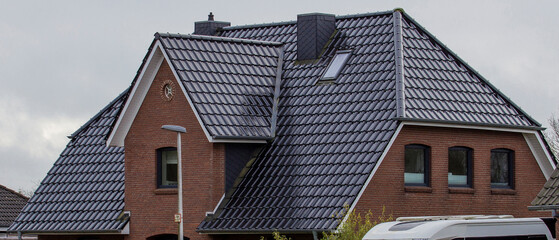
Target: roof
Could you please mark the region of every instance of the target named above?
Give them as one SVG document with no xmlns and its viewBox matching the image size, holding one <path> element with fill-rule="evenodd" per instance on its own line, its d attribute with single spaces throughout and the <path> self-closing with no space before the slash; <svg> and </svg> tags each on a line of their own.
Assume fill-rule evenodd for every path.
<svg viewBox="0 0 559 240">
<path fill-rule="evenodd" d="M 272 132 L 273 99 L 277 80 L 281 74 L 280 59 L 282 43 L 191 35 L 157 33 L 155 38 L 160 40 L 163 47 L 191 100 L 205 127 L 213 138 L 273 138 Z"/>
<path fill-rule="evenodd" d="M 408 16 L 397 11 L 336 17 L 336 30 L 318 60 L 297 62 L 297 23 L 293 22 L 226 27 L 215 37 L 161 33 L 157 34 L 132 84 L 132 89 L 142 82 L 142 70 L 151 66 L 150 58 L 158 51 L 168 59 L 202 125 L 213 138 L 267 139 L 269 143 L 246 168 L 213 214 L 200 223 L 197 230 L 205 233 L 270 232 L 276 230 L 287 232 L 327 231 L 337 228 L 339 221 L 331 216 L 344 210 L 344 205 L 354 203 L 392 140 L 401 121 L 429 121 L 502 127 L 539 129 L 539 125 L 489 83 Z M 105 147 L 105 142 L 121 120 L 124 104 L 134 97 L 134 90 L 122 94 L 74 134 L 73 138 L 11 229 L 32 232 L 62 232 L 74 231 L 97 232 L 116 232 L 127 223 L 115 220 L 124 209 L 124 155 L 122 147 Z M 351 55 L 335 81 L 318 82 L 337 50 L 351 51 Z"/>
<path fill-rule="evenodd" d="M 553 171 L 551 176 L 540 191 L 529 207 L 530 210 L 555 210 L 559 209 L 559 168 L 557 168 Z"/>
<path fill-rule="evenodd" d="M 105 141 L 110 128 L 122 104 L 127 91 L 125 91 L 98 114 L 76 132 L 62 153 L 12 226 L 7 230 L 33 233 L 58 232 L 104 232 L 115 233 L 121 230 L 127 222 L 127 218 L 120 222 L 117 218 L 124 208 L 124 152 L 122 147 L 107 147 Z"/>
<path fill-rule="evenodd" d="M 17 217 L 20 212 L 27 202 L 28 198 L 0 184 L 0 229 L 9 227 L 12 223 Z"/>
<path fill-rule="evenodd" d="M 284 232 L 301 232 L 320 231 L 336 229 L 340 221 L 331 216 L 343 211 L 345 204 L 353 204 L 397 129 L 398 120 L 431 121 L 517 127 L 539 127 L 538 123 L 525 114 L 478 74 L 408 16 L 393 11 L 378 13 L 336 17 L 336 32 L 321 58 L 311 63 L 301 64 L 296 61 L 296 36 L 297 26 L 295 22 L 241 27 L 225 27 L 221 35 L 227 37 L 283 42 L 285 51 L 278 119 L 277 137 L 252 165 L 238 186 L 228 194 L 216 213 L 200 224 L 197 230 L 209 233 L 241 232 L 245 231 L 266 232 L 277 230 Z M 351 50 L 352 54 L 334 84 L 316 84 L 337 50 Z M 403 58 L 399 64 L 398 57 Z"/>
</svg>

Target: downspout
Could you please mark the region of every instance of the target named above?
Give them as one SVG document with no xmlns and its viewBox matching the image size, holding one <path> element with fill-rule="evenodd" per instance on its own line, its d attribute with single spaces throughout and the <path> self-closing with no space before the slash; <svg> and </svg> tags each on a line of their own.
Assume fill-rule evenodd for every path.
<svg viewBox="0 0 559 240">
<path fill-rule="evenodd" d="M 313 237 L 314 240 L 318 240 L 318 235 L 316 231 L 312 231 Z"/>
<path fill-rule="evenodd" d="M 18 240 L 22 240 L 22 235 L 21 231 L 16 232 L 18 233 Z"/>
</svg>

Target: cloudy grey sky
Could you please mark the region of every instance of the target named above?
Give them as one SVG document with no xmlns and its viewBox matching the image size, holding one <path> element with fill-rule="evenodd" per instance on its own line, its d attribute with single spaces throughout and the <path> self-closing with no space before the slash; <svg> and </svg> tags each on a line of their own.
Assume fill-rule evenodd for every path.
<svg viewBox="0 0 559 240">
<path fill-rule="evenodd" d="M 559 113 L 559 101 L 555 98 L 559 92 L 559 21 L 556 15 L 559 1 L 442 1 L 438 0 L 420 1 L 372 1 L 368 0 L 350 1 L 304 1 L 300 0 L 252 1 L 245 0 L 177 1 L 0 1 L 0 184 L 16 190 L 31 190 L 42 180 L 69 140 L 67 137 L 130 85 L 155 32 L 192 33 L 194 21 L 206 20 L 208 12 L 213 11 L 218 21 L 229 21 L 234 25 L 240 25 L 294 20 L 299 13 L 320 12 L 342 15 L 390 10 L 400 7 L 497 87 L 534 118 L 544 125 L 553 112 Z"/>
</svg>

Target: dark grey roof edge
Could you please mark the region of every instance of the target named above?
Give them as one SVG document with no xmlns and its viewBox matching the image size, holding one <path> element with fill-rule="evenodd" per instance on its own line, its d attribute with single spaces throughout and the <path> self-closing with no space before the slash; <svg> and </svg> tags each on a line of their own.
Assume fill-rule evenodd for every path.
<svg viewBox="0 0 559 240">
<path fill-rule="evenodd" d="M 212 137 L 215 139 L 220 139 L 224 140 L 231 139 L 235 139 L 252 140 L 272 140 L 275 138 L 266 136 L 267 137 L 261 136 L 221 136 L 217 135 Z"/>
<path fill-rule="evenodd" d="M 26 196 L 11 189 L 5 186 L 0 184 L 0 188 L 5 189 L 7 191 L 12 193 L 25 200 L 26 201 L 30 200 L 28 199 L 30 198 Z"/>
<path fill-rule="evenodd" d="M 210 230 L 197 229 L 198 234 L 199 233 L 206 234 L 237 234 L 241 233 L 246 234 L 271 234 L 275 232 L 278 232 L 282 234 L 312 234 L 312 232 L 329 232 L 333 230 L 331 229 L 266 229 L 244 230 L 232 230 L 228 229 Z"/>
<path fill-rule="evenodd" d="M 107 109 L 112 107 L 116 101 L 120 100 L 121 98 L 129 92 L 130 87 L 128 88 L 122 92 L 114 99 L 108 104 L 98 112 L 77 130 L 71 134 L 68 138 L 72 139 L 76 137 L 80 132 L 88 127 L 94 121 L 104 113 Z M 112 132 L 112 127 L 111 130 Z"/>
<path fill-rule="evenodd" d="M 509 125 L 501 124 L 496 124 L 477 122 L 469 122 L 455 121 L 441 120 L 427 119 L 405 118 L 394 118 L 394 120 L 403 121 L 414 122 L 435 123 L 453 124 L 460 125 L 467 125 L 485 127 L 507 128 L 514 129 L 532 130 L 539 131 L 544 130 L 546 129 L 542 127 L 528 126 Z"/>
<path fill-rule="evenodd" d="M 126 224 L 125 224 L 120 228 L 122 229 L 99 230 L 83 230 L 67 231 L 69 230 L 62 231 L 50 230 L 46 231 L 36 230 L 29 230 L 17 231 L 13 230 L 8 232 L 12 233 L 16 233 L 18 232 L 26 234 L 80 234 L 78 235 L 85 234 L 121 234 L 121 232 Z"/>
<path fill-rule="evenodd" d="M 227 42 L 242 43 L 249 44 L 264 45 L 279 46 L 285 44 L 280 42 L 267 41 L 253 40 L 238 38 L 221 37 L 215 36 L 197 35 L 191 34 L 169 33 L 162 33 L 156 32 L 154 35 L 156 40 L 162 37 L 177 38 L 188 39 L 207 40 L 214 41 Z"/>
<path fill-rule="evenodd" d="M 223 28 L 224 31 L 250 28 L 256 28 L 269 27 L 285 25 L 292 25 L 297 23 L 296 19 L 291 21 L 285 21 L 268 23 L 254 24 L 238 25 L 234 26 L 224 27 Z M 365 17 L 376 16 L 381 15 L 390 14 L 395 11 L 393 10 L 388 10 L 390 11 L 368 12 L 370 13 L 353 14 L 336 16 L 336 20 L 355 18 Z"/>
<path fill-rule="evenodd" d="M 405 117 L 405 74 L 404 66 L 403 47 L 403 36 L 402 17 L 401 12 L 397 11 L 393 11 L 393 21 L 394 43 L 394 55 L 396 67 L 395 66 L 396 78 L 396 83 L 395 87 L 396 95 L 396 112 L 398 117 Z"/>
<path fill-rule="evenodd" d="M 440 41 L 432 34 L 410 16 L 402 10 L 395 9 L 398 11 L 400 11 L 405 18 L 410 21 L 419 29 L 428 36 L 439 45 L 441 46 L 443 51 L 447 52 L 449 54 L 459 62 L 464 65 L 467 69 L 477 76 L 480 80 L 486 84 L 501 97 L 510 104 L 517 110 L 528 118 L 528 120 L 539 127 L 543 126 L 523 110 L 491 83 L 465 61 L 461 58 L 444 44 Z"/>
<path fill-rule="evenodd" d="M 559 205 L 538 205 L 534 206 L 528 206 L 528 210 L 532 211 L 536 211 L 553 210 L 559 210 Z"/>
<path fill-rule="evenodd" d="M 539 131 L 538 133 L 544 144 L 545 148 L 546 149 L 548 153 L 551 157 L 555 164 L 557 165 L 559 162 L 557 158 L 553 152 L 553 151 L 550 146 L 546 139 L 547 138 L 543 135 L 543 131 Z M 557 166 L 555 167 L 559 167 L 559 166 Z"/>
</svg>

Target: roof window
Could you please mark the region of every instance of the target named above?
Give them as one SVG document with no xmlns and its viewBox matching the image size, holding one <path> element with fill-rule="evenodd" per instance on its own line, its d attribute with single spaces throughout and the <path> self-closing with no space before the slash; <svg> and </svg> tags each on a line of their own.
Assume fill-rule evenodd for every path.
<svg viewBox="0 0 559 240">
<path fill-rule="evenodd" d="M 324 74 L 321 78 L 320 80 L 331 80 L 336 79 L 341 71 L 341 70 L 345 65 L 351 54 L 351 50 L 344 50 L 340 51 L 337 51 L 335 55 L 329 64 Z"/>
</svg>

